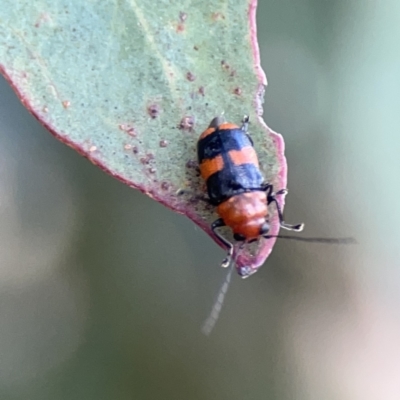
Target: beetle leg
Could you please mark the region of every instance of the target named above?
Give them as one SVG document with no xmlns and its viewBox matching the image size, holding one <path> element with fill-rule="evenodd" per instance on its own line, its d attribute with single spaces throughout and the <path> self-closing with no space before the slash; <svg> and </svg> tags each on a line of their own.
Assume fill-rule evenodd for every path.
<svg viewBox="0 0 400 400">
<path fill-rule="evenodd" d="M 248 131 L 249 121 L 249 117 L 248 115 L 244 115 L 242 120 L 242 124 L 241 128 L 246 134 Z"/>
<path fill-rule="evenodd" d="M 286 188 L 284 189 L 282 189 L 275 193 L 275 195 L 287 195 L 288 193 L 288 189 Z"/>
<path fill-rule="evenodd" d="M 272 192 L 273 188 L 272 184 L 268 183 L 263 183 L 261 186 L 261 190 L 264 191 L 268 191 L 267 196 L 267 197 L 273 195 L 271 196 L 283 195 L 287 195 L 288 193 L 288 189 L 286 188 L 282 189 L 275 193 Z"/>
<path fill-rule="evenodd" d="M 268 183 L 263 183 L 261 186 L 261 190 L 266 192 L 267 199 L 268 198 L 272 195 L 274 194 L 272 192 L 273 188 L 272 184 Z"/>
<path fill-rule="evenodd" d="M 246 134 L 250 141 L 252 146 L 254 146 L 254 143 L 252 138 L 248 131 L 249 125 L 249 116 L 245 115 L 244 116 L 242 120 L 242 123 L 241 130 Z"/>
<path fill-rule="evenodd" d="M 217 228 L 221 227 L 226 226 L 222 218 L 218 219 L 212 223 L 211 228 L 212 232 L 216 235 L 215 236 L 228 247 L 228 251 L 227 256 L 223 261 L 221 265 L 221 266 L 225 268 L 229 266 L 231 262 L 233 254 L 233 244 L 231 243 L 225 238 L 216 231 Z"/>
<path fill-rule="evenodd" d="M 278 213 L 280 224 L 280 226 L 284 229 L 298 232 L 302 231 L 304 227 L 303 223 L 295 225 L 291 225 L 284 222 L 283 216 L 278 202 L 276 198 L 276 195 L 283 194 L 286 189 L 281 189 L 283 190 L 276 192 L 278 193 L 271 193 L 267 194 L 267 203 L 268 205 L 273 202 L 274 202 Z"/>
</svg>

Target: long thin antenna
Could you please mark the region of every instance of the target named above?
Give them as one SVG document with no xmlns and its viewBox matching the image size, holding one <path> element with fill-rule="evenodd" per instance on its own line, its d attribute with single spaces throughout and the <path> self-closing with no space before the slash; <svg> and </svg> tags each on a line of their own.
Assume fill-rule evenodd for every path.
<svg viewBox="0 0 400 400">
<path fill-rule="evenodd" d="M 263 237 L 267 239 L 272 238 L 277 238 L 293 240 L 308 242 L 320 243 L 341 244 L 357 244 L 357 241 L 353 238 L 349 237 L 345 238 L 332 238 L 304 237 L 285 235 L 267 235 Z"/>
<path fill-rule="evenodd" d="M 225 297 L 229 287 L 233 270 L 234 270 L 235 262 L 231 262 L 229 270 L 225 278 L 224 282 L 220 288 L 217 298 L 208 317 L 204 323 L 201 330 L 207 336 L 209 336 L 213 329 L 219 317 Z"/>
</svg>

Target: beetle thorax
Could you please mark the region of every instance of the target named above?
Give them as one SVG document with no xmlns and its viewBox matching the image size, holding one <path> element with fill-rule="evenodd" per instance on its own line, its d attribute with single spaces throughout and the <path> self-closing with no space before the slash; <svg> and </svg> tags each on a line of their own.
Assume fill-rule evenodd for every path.
<svg viewBox="0 0 400 400">
<path fill-rule="evenodd" d="M 236 195 L 230 198 L 218 206 L 217 211 L 227 226 L 229 226 L 233 231 L 233 233 L 243 235 L 247 240 L 259 238 L 260 234 L 260 229 L 266 221 L 268 215 L 267 200 L 265 192 L 261 191 L 253 191 Z"/>
</svg>

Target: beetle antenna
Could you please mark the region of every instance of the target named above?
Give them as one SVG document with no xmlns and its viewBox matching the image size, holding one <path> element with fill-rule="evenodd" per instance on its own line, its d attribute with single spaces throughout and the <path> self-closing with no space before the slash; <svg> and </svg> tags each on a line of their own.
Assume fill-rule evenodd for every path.
<svg viewBox="0 0 400 400">
<path fill-rule="evenodd" d="M 233 270 L 236 263 L 236 256 L 235 261 L 230 263 L 230 267 L 228 271 L 224 281 L 218 292 L 218 294 L 210 313 L 203 325 L 201 331 L 207 336 L 209 336 L 215 326 L 220 314 L 224 301 L 227 292 L 229 288 L 230 283 Z"/>
<path fill-rule="evenodd" d="M 264 238 L 268 239 L 273 238 L 277 238 L 293 240 L 308 242 L 317 243 L 338 244 L 357 244 L 357 242 L 354 238 L 350 237 L 344 238 L 332 238 L 304 237 L 280 235 L 265 235 Z"/>
</svg>

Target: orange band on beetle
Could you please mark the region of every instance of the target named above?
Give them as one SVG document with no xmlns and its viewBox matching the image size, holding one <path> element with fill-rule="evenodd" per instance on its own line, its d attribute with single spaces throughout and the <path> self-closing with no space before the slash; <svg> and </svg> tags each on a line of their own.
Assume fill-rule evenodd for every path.
<svg viewBox="0 0 400 400">
<path fill-rule="evenodd" d="M 200 138 L 198 139 L 200 140 L 208 136 L 214 132 L 215 132 L 215 128 L 214 127 L 210 127 L 212 128 L 209 128 L 201 134 Z"/>
<path fill-rule="evenodd" d="M 257 169 L 259 166 L 258 158 L 254 148 L 250 146 L 247 147 L 245 147 L 240 150 L 232 150 L 228 152 L 230 158 L 234 165 L 251 164 L 257 165 Z"/>
<path fill-rule="evenodd" d="M 200 165 L 200 171 L 202 176 L 204 180 L 206 180 L 213 174 L 217 172 L 222 170 L 224 166 L 224 162 L 222 157 L 223 156 L 219 155 L 211 159 L 207 159 L 203 161 Z"/>
<path fill-rule="evenodd" d="M 236 129 L 240 129 L 236 124 L 230 123 L 224 123 L 220 125 L 219 125 L 218 129 L 221 130 L 226 130 L 230 129 L 232 130 Z"/>
</svg>

